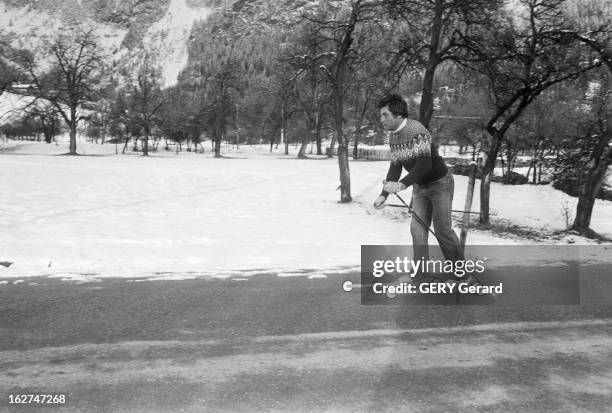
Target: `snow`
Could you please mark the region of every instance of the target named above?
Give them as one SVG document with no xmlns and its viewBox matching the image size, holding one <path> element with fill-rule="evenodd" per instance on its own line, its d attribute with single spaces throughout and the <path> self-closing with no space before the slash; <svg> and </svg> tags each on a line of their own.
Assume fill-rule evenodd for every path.
<svg viewBox="0 0 612 413">
<path fill-rule="evenodd" d="M 35 53 L 38 60 L 38 70 L 42 72 L 47 69 L 50 63 L 42 51 L 45 41 L 54 39 L 62 31 L 68 29 L 75 23 L 66 23 L 67 16 L 62 17 L 60 12 L 56 9 L 51 13 L 26 6 L 22 8 L 12 8 L 4 5 L 4 12 L 0 14 L 0 31 L 4 37 L 10 40 L 13 47 L 29 49 Z M 109 53 L 118 50 L 124 37 L 127 33 L 127 29 L 121 29 L 117 25 L 97 23 L 91 18 L 83 16 L 73 9 L 71 13 L 77 13 L 73 17 L 79 27 L 84 30 L 93 29 L 97 37 L 99 46 Z M 62 4 L 58 4 L 57 9 L 61 8 Z M 68 14 L 68 10 L 63 12 Z"/>
<path fill-rule="evenodd" d="M 150 27 L 143 40 L 145 50 L 157 57 L 157 61 L 162 69 L 165 88 L 176 84 L 179 73 L 187 65 L 188 57 L 187 44 L 191 31 L 194 22 L 198 21 L 205 20 L 211 12 L 211 9 L 205 8 L 192 8 L 187 4 L 186 0 L 172 0 L 164 16 Z"/>
<path fill-rule="evenodd" d="M 387 162 L 350 162 L 353 203 L 339 204 L 337 160 L 324 158 L 300 160 L 282 154 L 281 148 L 270 154 L 268 145 L 222 149 L 227 158 L 214 159 L 206 142 L 206 154 L 158 152 L 147 158 L 135 154 L 115 155 L 115 145 L 96 145 L 80 142 L 77 150 L 88 157 L 53 156 L 68 152 L 66 145 L 8 141 L 0 144 L 0 188 L 3 198 L 0 208 L 0 261 L 15 262 L 8 268 L 0 266 L 0 279 L 48 276 L 81 282 L 93 281 L 106 277 L 121 277 L 170 280 L 199 277 L 240 279 L 264 273 L 315 278 L 359 270 L 361 245 L 410 244 L 409 218 L 404 209 L 388 207 L 377 211 L 370 206 L 380 190 L 387 167 Z M 546 231 L 565 228 L 560 208 L 566 201 L 574 210 L 576 200 L 549 186 L 506 186 L 492 183 L 492 206 L 499 214 L 494 218 Z M 532 240 L 496 235 L 488 231 L 471 231 L 467 242 L 474 245 L 520 245 L 537 243 Z M 592 229 L 612 237 L 612 202 L 597 200 L 593 214 Z M 454 209 L 463 209 L 468 178 L 455 175 Z M 554 239 L 547 243 L 588 243 L 583 237 Z M 478 209 L 478 194 L 476 190 L 473 209 Z M 411 192 L 407 189 L 403 198 L 408 199 Z"/>
<path fill-rule="evenodd" d="M 76 25 L 86 28 L 94 28 L 100 45 L 112 56 L 112 60 L 122 62 L 139 59 L 126 49 L 121 49 L 121 44 L 128 30 L 111 23 L 99 23 L 88 17 L 81 15 L 78 9 L 71 10 L 65 5 L 60 4 L 45 11 L 26 6 L 17 9 L 1 3 L 5 11 L 0 14 L 0 32 L 12 41 L 13 47 L 26 48 L 36 52 L 38 58 L 43 59 L 44 55 L 41 51 L 45 38 L 52 39 L 61 31 Z M 162 18 L 149 27 L 143 39 L 143 47 L 137 50 L 143 50 L 154 56 L 161 69 L 165 87 L 174 85 L 181 70 L 186 66 L 188 58 L 187 43 L 194 23 L 206 19 L 213 10 L 202 6 L 190 7 L 187 0 L 172 0 Z M 43 71 L 49 67 L 50 61 L 41 59 L 38 70 Z M 2 106 L 15 107 L 0 100 L 0 113 L 4 113 Z"/>
<path fill-rule="evenodd" d="M 40 45 L 37 37 L 46 35 L 50 35 L 58 31 L 62 26 L 61 21 L 48 13 L 33 9 L 29 6 L 25 6 L 21 8 L 11 8 L 4 5 L 4 11 L 0 15 L 0 28 L 9 34 L 13 33 L 18 36 L 18 42 L 13 44 L 13 46 L 26 48 L 37 50 Z"/>
</svg>

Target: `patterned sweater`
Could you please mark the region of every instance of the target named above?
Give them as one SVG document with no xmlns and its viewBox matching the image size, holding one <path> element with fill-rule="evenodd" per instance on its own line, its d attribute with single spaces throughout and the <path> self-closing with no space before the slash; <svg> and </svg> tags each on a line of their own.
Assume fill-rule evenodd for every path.
<svg viewBox="0 0 612 413">
<path fill-rule="evenodd" d="M 398 133 L 392 133 L 390 139 L 391 161 L 387 175 L 386 180 L 390 182 L 397 182 L 401 175 L 403 167 L 408 173 L 404 178 L 400 180 L 406 187 L 416 184 L 424 186 L 443 177 L 447 174 L 447 168 L 443 159 L 438 155 L 437 146 L 432 143 L 432 139 L 428 130 L 419 122 L 415 120 L 408 119 L 406 124 Z M 383 190 L 381 194 L 386 197 L 389 194 Z"/>
</svg>

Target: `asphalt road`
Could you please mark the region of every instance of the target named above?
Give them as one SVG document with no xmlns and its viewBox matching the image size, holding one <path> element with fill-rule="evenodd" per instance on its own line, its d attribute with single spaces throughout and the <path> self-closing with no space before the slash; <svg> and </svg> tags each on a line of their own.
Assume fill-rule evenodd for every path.
<svg viewBox="0 0 612 413">
<path fill-rule="evenodd" d="M 612 403 L 612 305 L 605 304 L 609 288 L 606 284 L 586 285 L 596 299 L 582 305 L 522 306 L 470 306 L 362 305 L 358 291 L 344 292 L 341 285 L 347 279 L 359 284 L 359 274 L 318 279 L 284 278 L 262 275 L 246 280 L 203 280 L 128 282 L 122 279 L 107 279 L 101 282 L 77 284 L 47 278 L 0 285 L 0 410 L 5 411 L 102 412 L 301 411 L 390 411 L 439 412 L 444 411 L 495 412 L 607 411 Z M 8 404 L 8 394 L 47 392 L 68 394 L 68 404 L 62 407 L 18 406 Z"/>
</svg>

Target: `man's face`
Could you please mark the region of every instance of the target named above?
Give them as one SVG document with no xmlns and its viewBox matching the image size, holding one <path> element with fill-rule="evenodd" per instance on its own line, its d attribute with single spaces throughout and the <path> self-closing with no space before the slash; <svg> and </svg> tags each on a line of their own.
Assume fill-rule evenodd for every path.
<svg viewBox="0 0 612 413">
<path fill-rule="evenodd" d="M 403 120 L 403 116 L 397 116 L 392 114 L 387 106 L 380 109 L 381 122 L 385 130 L 389 131 L 393 131 L 397 129 L 400 125 Z"/>
</svg>

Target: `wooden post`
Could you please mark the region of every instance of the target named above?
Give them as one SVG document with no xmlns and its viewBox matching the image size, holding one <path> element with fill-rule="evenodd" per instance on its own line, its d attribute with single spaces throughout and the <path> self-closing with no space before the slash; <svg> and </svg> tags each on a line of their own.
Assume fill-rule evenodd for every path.
<svg viewBox="0 0 612 413">
<path fill-rule="evenodd" d="M 470 169 L 468 185 L 465 204 L 464 208 L 463 223 L 460 235 L 460 242 L 461 248 L 464 253 L 465 249 L 465 246 L 468 230 L 470 214 L 474 191 L 477 168 L 475 161 L 470 161 Z"/>
</svg>

